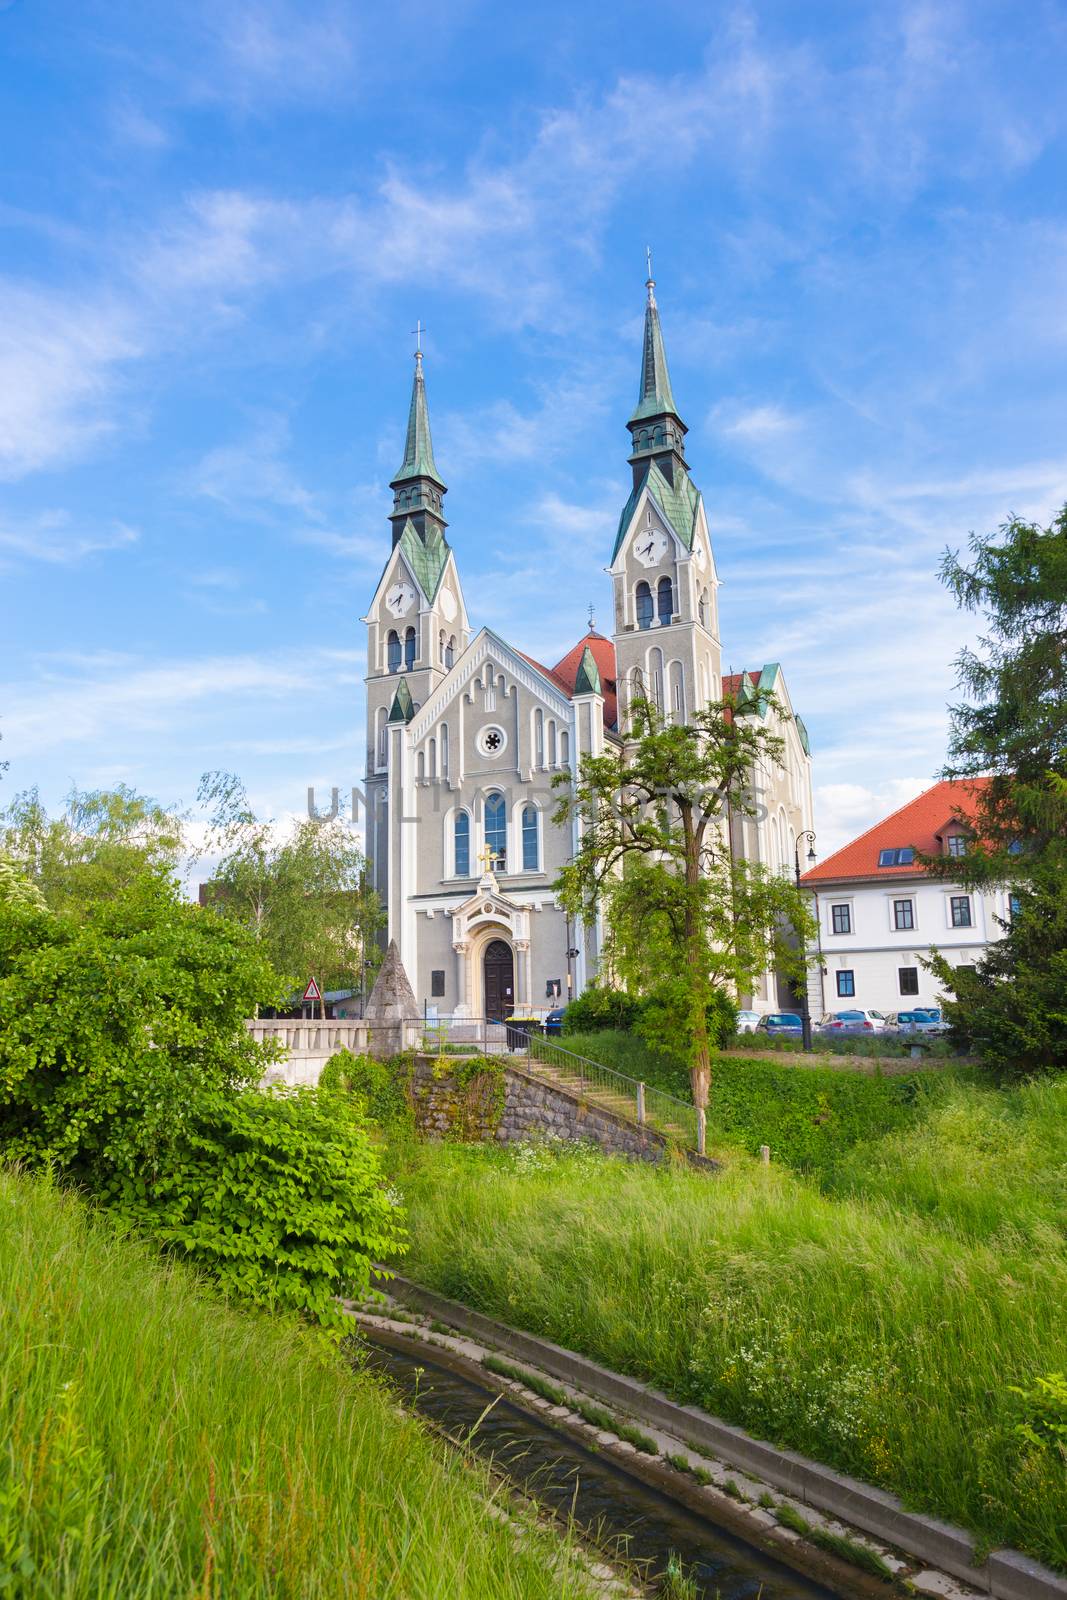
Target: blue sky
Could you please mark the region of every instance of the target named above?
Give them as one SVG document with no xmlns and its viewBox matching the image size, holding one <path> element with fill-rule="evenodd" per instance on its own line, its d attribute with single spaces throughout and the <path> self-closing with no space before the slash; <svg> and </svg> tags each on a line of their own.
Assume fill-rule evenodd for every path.
<svg viewBox="0 0 1067 1600">
<path fill-rule="evenodd" d="M 629 477 L 624 423 L 637 393 L 645 243 L 651 243 L 673 382 L 717 547 L 725 666 L 780 659 L 813 741 L 821 854 L 929 782 L 943 760 L 952 655 L 973 633 L 935 581 L 939 551 L 1016 513 L 1044 518 L 1067 497 L 1065 117 L 1067 10 L 1062 4 L 656 4 L 493 6 L 470 0 L 378 7 L 314 0 L 191 0 L 179 7 L 82 0 L 0 0 L 0 752 L 12 762 L 0 794 L 38 782 L 46 798 L 123 779 L 168 802 L 190 804 L 203 769 L 237 769 L 265 812 L 299 811 L 307 787 L 358 782 L 363 767 L 363 613 L 389 545 L 387 482 L 401 460 L 416 317 L 423 319 L 434 445 L 470 612 L 531 653 L 553 661 L 581 634 L 589 601 L 608 620 L 606 564 Z"/>
</svg>

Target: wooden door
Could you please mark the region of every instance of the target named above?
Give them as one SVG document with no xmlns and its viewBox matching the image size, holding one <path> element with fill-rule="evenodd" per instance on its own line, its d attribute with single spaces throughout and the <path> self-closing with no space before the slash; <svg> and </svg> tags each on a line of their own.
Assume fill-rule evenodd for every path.
<svg viewBox="0 0 1067 1600">
<path fill-rule="evenodd" d="M 486 1018 L 492 1021 L 501 1021 L 511 1014 L 514 1008 L 514 980 L 513 957 L 510 946 L 502 940 L 494 940 L 487 946 L 484 957 L 484 1011 Z"/>
</svg>

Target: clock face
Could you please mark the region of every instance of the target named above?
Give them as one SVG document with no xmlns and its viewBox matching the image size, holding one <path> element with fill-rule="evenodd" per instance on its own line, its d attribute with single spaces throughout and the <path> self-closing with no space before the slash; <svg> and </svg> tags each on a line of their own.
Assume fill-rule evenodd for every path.
<svg viewBox="0 0 1067 1600">
<path fill-rule="evenodd" d="M 454 620 L 457 614 L 457 604 L 454 596 L 450 590 L 446 588 L 442 592 L 440 598 L 440 609 L 446 620 L 450 622 Z"/>
<path fill-rule="evenodd" d="M 402 579 L 392 585 L 387 592 L 385 599 L 385 604 L 388 610 L 396 617 L 402 616 L 409 611 L 415 600 L 415 592 L 411 585 Z"/>
<path fill-rule="evenodd" d="M 650 568 L 662 560 L 668 550 L 668 539 L 662 529 L 646 526 L 635 540 L 634 546 L 635 554 L 646 568 Z"/>
</svg>

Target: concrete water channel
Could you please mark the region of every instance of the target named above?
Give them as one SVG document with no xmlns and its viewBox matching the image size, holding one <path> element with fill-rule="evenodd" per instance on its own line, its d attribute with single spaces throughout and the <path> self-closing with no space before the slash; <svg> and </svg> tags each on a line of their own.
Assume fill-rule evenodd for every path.
<svg viewBox="0 0 1067 1600">
<path fill-rule="evenodd" d="M 492 1462 L 493 1469 L 540 1507 L 574 1524 L 608 1559 L 633 1572 L 653 1595 L 673 1557 L 691 1581 L 694 1600 L 831 1600 L 856 1600 L 871 1593 L 871 1585 L 857 1574 L 856 1583 L 825 1585 L 781 1562 L 625 1466 L 613 1456 L 586 1445 L 510 1399 L 489 1381 L 479 1382 L 476 1370 L 423 1340 L 364 1324 L 367 1365 L 386 1379 L 405 1405 L 434 1423 L 448 1435 Z"/>
</svg>

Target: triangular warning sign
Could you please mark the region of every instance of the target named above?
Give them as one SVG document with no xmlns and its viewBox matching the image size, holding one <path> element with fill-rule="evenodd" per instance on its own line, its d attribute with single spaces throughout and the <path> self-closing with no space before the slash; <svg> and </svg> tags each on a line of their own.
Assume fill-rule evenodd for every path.
<svg viewBox="0 0 1067 1600">
<path fill-rule="evenodd" d="M 311 977 L 303 994 L 303 1001 L 321 1001 L 321 994 L 315 978 Z"/>
</svg>

